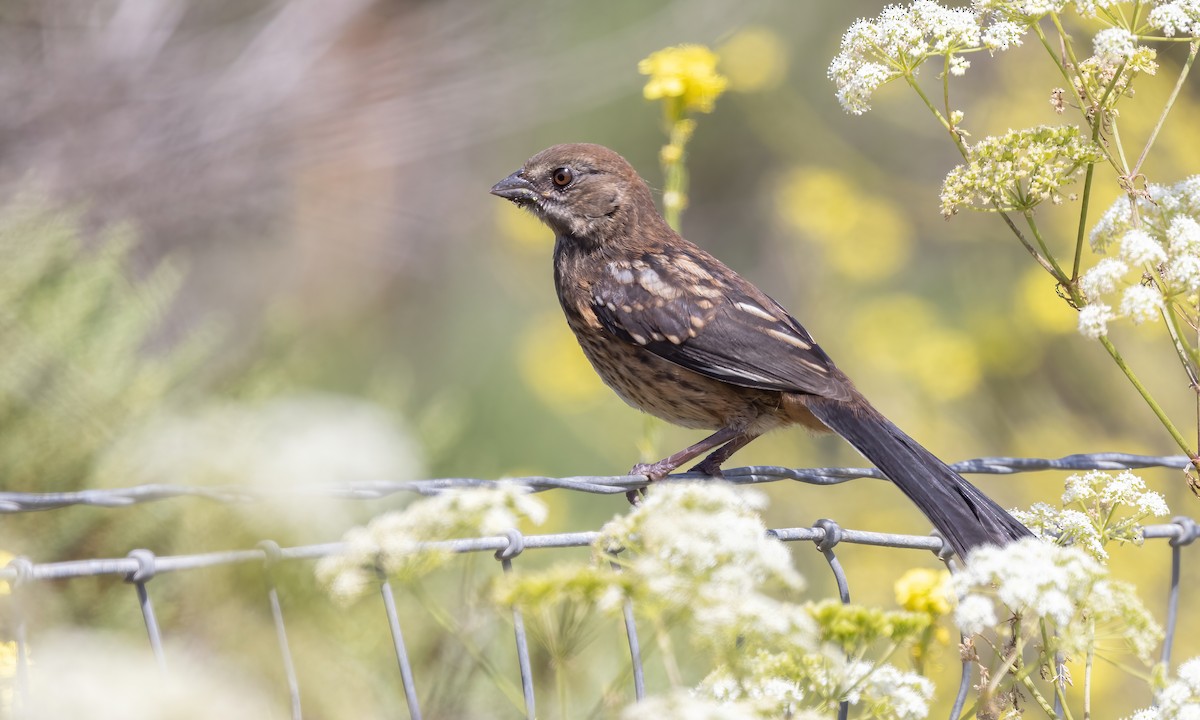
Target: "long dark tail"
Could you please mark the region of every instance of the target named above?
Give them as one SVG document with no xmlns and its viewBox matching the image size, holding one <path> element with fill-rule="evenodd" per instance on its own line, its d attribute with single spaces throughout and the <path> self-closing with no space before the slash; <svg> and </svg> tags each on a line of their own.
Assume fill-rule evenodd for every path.
<svg viewBox="0 0 1200 720">
<path fill-rule="evenodd" d="M 1028 529 L 997 504 L 865 402 L 856 403 L 813 397 L 808 404 L 809 410 L 827 426 L 847 440 L 914 502 L 961 558 L 973 548 L 984 544 L 1001 545 L 1031 535 Z"/>
</svg>

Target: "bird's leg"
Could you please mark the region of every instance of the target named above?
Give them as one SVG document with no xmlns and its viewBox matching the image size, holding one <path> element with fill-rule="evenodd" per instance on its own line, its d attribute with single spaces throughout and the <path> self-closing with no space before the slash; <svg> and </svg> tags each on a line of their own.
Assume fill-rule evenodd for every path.
<svg viewBox="0 0 1200 720">
<path fill-rule="evenodd" d="M 641 463 L 634 466 L 628 474 L 633 475 L 645 475 L 650 481 L 661 480 L 681 465 L 704 452 L 736 440 L 742 434 L 740 430 L 727 426 L 706 438 L 662 460 L 651 464 Z M 636 504 L 639 496 L 639 490 L 631 490 L 625 494 L 632 504 Z"/>
<path fill-rule="evenodd" d="M 691 469 L 692 472 L 698 472 L 710 476 L 719 478 L 723 476 L 720 466 L 735 453 L 757 438 L 761 433 L 755 432 L 743 432 L 711 453 L 703 460 Z"/>
</svg>

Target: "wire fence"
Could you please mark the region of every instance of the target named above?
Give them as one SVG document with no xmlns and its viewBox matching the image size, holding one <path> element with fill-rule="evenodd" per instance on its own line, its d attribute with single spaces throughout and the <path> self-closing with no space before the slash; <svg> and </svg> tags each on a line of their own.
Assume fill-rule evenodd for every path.
<svg viewBox="0 0 1200 720">
<path fill-rule="evenodd" d="M 126 557 L 39 563 L 20 556 L 0 570 L 0 580 L 10 583 L 14 597 L 12 620 L 17 650 L 14 708 L 26 707 L 29 700 L 29 664 L 27 616 L 23 609 L 40 582 L 118 575 L 133 586 L 151 649 L 161 669 L 168 668 L 161 627 L 156 617 L 148 584 L 159 575 L 221 566 L 256 563 L 261 565 L 293 718 L 302 718 L 299 679 L 289 645 L 282 604 L 272 574 L 278 563 L 314 560 L 344 551 L 343 542 L 282 547 L 272 540 L 262 540 L 256 547 L 222 552 L 159 556 L 144 548 L 131 550 Z M 487 486 L 495 481 L 467 478 L 446 478 L 405 482 L 364 482 L 295 492 L 232 487 L 198 487 L 154 485 L 63 493 L 0 493 L 0 513 L 26 513 L 81 505 L 108 508 L 171 500 L 202 499 L 230 504 L 292 499 L 303 493 L 343 499 L 377 499 L 400 493 L 434 495 L 448 489 Z M 849 582 L 835 551 L 840 543 L 932 552 L 948 562 L 952 550 L 935 535 L 905 535 L 844 528 L 833 520 L 821 519 L 811 527 L 775 528 L 767 532 L 782 542 L 812 541 L 828 564 L 843 603 L 850 603 Z M 950 466 L 962 474 L 1012 474 L 1043 470 L 1117 470 L 1159 467 L 1182 469 L 1190 464 L 1186 457 L 1100 453 L 1072 455 L 1056 459 L 993 457 L 963 461 Z M 426 543 L 425 547 L 459 554 L 489 552 L 500 562 L 504 573 L 513 572 L 513 561 L 525 551 L 589 546 L 599 535 L 597 531 L 525 535 L 514 529 L 503 535 Z M 1200 537 L 1200 529 L 1191 517 L 1176 517 L 1169 523 L 1144 526 L 1145 540 L 1166 540 L 1171 548 L 1171 568 L 1166 594 L 1166 616 L 1161 661 L 1169 669 L 1178 623 L 1183 549 Z M 735 484 L 756 484 L 789 480 L 818 485 L 832 485 L 859 478 L 883 478 L 877 470 L 868 468 L 820 468 L 798 469 L 769 466 L 756 466 L 724 470 L 725 480 Z M 415 669 L 409 660 L 392 583 L 381 576 L 379 587 L 410 718 L 422 718 Z M 556 489 L 599 494 L 623 493 L 646 486 L 645 476 L 580 476 L 567 478 L 529 477 L 506 479 L 539 492 Z M 514 641 L 526 715 L 531 720 L 537 716 L 528 641 L 521 612 L 513 609 Z M 625 604 L 624 619 L 635 697 L 641 701 L 646 691 L 634 606 Z M 964 661 L 958 693 L 950 717 L 959 717 L 971 685 L 971 664 Z M 704 476 L 682 472 L 671 478 L 699 478 Z M 849 707 L 844 702 L 838 717 L 845 718 Z"/>
</svg>

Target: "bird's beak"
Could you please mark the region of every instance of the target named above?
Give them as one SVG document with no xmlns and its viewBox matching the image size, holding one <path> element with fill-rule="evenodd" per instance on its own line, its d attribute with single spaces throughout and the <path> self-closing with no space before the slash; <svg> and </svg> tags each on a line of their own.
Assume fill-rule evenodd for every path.
<svg viewBox="0 0 1200 720">
<path fill-rule="evenodd" d="M 530 182 L 523 177 L 523 170 L 518 170 L 494 185 L 490 190 L 491 194 L 507 199 L 519 205 L 535 203 L 539 198 Z"/>
</svg>

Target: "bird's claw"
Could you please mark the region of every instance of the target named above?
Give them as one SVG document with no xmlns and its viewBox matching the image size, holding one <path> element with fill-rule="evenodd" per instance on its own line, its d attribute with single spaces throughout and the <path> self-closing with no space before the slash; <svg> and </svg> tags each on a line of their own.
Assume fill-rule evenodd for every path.
<svg viewBox="0 0 1200 720">
<path fill-rule="evenodd" d="M 689 472 L 699 473 L 713 478 L 720 479 L 724 477 L 723 472 L 719 463 L 713 462 L 706 459 L 689 470 Z"/>
<path fill-rule="evenodd" d="M 639 463 L 630 470 L 628 475 L 641 475 L 646 477 L 650 483 L 665 478 L 675 468 L 662 461 L 654 463 Z M 627 491 L 626 496 L 632 506 L 638 505 L 645 493 L 645 487 Z"/>
</svg>

